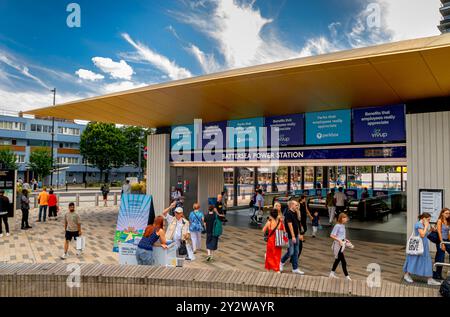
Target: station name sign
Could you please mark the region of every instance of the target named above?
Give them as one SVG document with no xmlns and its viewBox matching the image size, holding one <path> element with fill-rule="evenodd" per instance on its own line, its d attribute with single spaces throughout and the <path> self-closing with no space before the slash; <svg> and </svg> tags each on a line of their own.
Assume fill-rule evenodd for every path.
<svg viewBox="0 0 450 317">
<path fill-rule="evenodd" d="M 313 149 L 302 149 L 298 150 L 292 149 L 280 149 L 274 150 L 268 149 L 228 151 L 224 150 L 216 151 L 212 153 L 207 153 L 200 151 L 191 151 L 184 153 L 171 153 L 171 161 L 176 163 L 199 162 L 240 162 L 244 161 L 255 162 L 287 161 L 294 160 L 338 160 L 361 159 L 381 159 L 385 158 L 394 159 L 402 159 L 406 158 L 406 146 L 392 146 L 394 147 L 352 148 Z"/>
</svg>

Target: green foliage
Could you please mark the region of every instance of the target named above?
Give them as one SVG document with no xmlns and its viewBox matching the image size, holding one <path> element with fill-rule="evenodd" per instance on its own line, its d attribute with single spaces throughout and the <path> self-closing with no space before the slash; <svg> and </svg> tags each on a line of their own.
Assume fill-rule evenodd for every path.
<svg viewBox="0 0 450 317">
<path fill-rule="evenodd" d="M 12 170 L 16 170 L 18 167 L 16 163 L 16 157 L 14 153 L 14 152 L 7 148 L 3 149 L 0 149 L 0 167 L 3 169 Z"/>
<path fill-rule="evenodd" d="M 46 149 L 37 149 L 30 154 L 30 161 L 28 165 L 31 171 L 38 175 L 38 179 L 41 180 L 47 176 L 51 174 L 52 166 L 52 161 L 51 152 Z"/>
<path fill-rule="evenodd" d="M 121 129 L 123 134 L 126 139 L 126 146 L 125 150 L 126 154 L 125 164 L 134 166 L 139 168 L 139 147 L 141 147 L 141 161 L 144 162 L 144 148 L 146 144 L 147 134 L 148 136 L 149 130 L 138 127 L 128 126 Z"/>
<path fill-rule="evenodd" d="M 81 136 L 80 143 L 80 151 L 84 158 L 88 160 L 89 164 L 93 165 L 99 169 L 102 175 L 104 171 L 108 172 L 113 168 L 120 168 L 125 164 L 127 153 L 126 155 L 127 141 L 122 131 L 113 124 L 101 123 L 95 123 L 89 123 L 89 124 Z M 108 179 L 108 173 L 105 174 L 105 183 Z"/>
</svg>

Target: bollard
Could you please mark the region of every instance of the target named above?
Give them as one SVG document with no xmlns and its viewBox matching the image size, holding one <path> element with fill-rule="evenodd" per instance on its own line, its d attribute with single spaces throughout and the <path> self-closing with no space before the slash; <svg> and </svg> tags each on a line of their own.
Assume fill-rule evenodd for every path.
<svg viewBox="0 0 450 317">
<path fill-rule="evenodd" d="M 80 196 L 78 192 L 76 195 L 76 206 L 79 207 L 80 205 Z"/>
<path fill-rule="evenodd" d="M 117 206 L 118 198 L 118 194 L 116 193 L 114 193 L 114 206 Z"/>
<path fill-rule="evenodd" d="M 99 205 L 99 195 L 97 192 L 95 195 L 95 206 L 98 207 Z"/>
</svg>

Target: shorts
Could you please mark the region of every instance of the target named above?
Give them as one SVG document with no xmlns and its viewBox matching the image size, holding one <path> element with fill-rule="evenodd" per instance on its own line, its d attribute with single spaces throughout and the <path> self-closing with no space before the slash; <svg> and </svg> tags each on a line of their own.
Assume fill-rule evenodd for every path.
<svg viewBox="0 0 450 317">
<path fill-rule="evenodd" d="M 66 241 L 72 241 L 72 239 L 75 239 L 79 237 L 79 233 L 78 231 L 76 232 L 66 231 L 65 236 Z"/>
</svg>

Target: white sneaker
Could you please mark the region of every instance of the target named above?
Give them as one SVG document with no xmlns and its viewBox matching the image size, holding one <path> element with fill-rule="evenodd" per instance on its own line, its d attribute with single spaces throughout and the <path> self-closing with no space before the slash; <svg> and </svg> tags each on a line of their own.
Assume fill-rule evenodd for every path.
<svg viewBox="0 0 450 317">
<path fill-rule="evenodd" d="M 409 274 L 405 274 L 404 276 L 404 280 L 408 283 L 412 283 L 414 282 L 410 275 Z"/>
<path fill-rule="evenodd" d="M 346 276 L 346 280 L 351 281 L 353 280 L 349 277 L 351 276 Z"/>
<path fill-rule="evenodd" d="M 0 238 L 4 237 L 3 236 L 3 234 L 0 234 Z"/>
<path fill-rule="evenodd" d="M 82 255 L 82 251 L 80 250 L 79 249 L 76 253 L 77 257 L 81 256 Z"/>
<path fill-rule="evenodd" d="M 434 279 L 430 278 L 430 280 L 429 278 L 427 284 L 431 286 L 440 286 L 442 283 L 438 281 L 437 281 Z"/>
<path fill-rule="evenodd" d="M 68 256 L 67 252 L 66 254 L 65 252 L 60 258 L 63 260 L 65 260 Z"/>
<path fill-rule="evenodd" d="M 283 272 L 284 266 L 285 264 L 281 262 L 280 263 L 280 272 Z"/>
<path fill-rule="evenodd" d="M 9 237 L 10 235 L 10 233 L 6 233 L 6 237 Z"/>
<path fill-rule="evenodd" d="M 335 272 L 331 272 L 329 276 L 329 278 L 339 279 L 337 278 L 339 278 L 336 274 Z"/>
<path fill-rule="evenodd" d="M 291 271 L 295 274 L 303 275 L 306 274 L 302 271 L 298 269 Z"/>
</svg>

